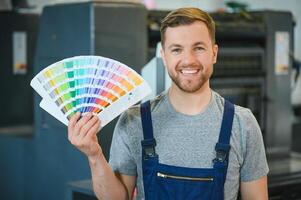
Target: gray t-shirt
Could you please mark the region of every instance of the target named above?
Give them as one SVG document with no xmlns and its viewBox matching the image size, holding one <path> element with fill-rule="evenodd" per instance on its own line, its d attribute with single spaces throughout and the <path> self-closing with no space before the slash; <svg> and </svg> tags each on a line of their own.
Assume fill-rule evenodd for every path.
<svg viewBox="0 0 301 200">
<path fill-rule="evenodd" d="M 216 153 L 214 148 L 219 136 L 223 112 L 224 99 L 217 92 L 212 91 L 212 96 L 209 104 L 201 113 L 192 116 L 183 114 L 176 111 L 170 103 L 167 93 L 164 93 L 155 98 L 151 103 L 154 135 L 157 143 L 156 152 L 159 156 L 159 162 L 165 164 L 176 166 L 198 168 L 213 168 L 212 160 L 215 158 Z M 250 110 L 236 105 L 230 142 L 231 148 L 229 156 L 229 165 L 224 188 L 225 200 L 233 200 L 237 198 L 240 180 L 244 182 L 255 180 L 267 174 L 269 170 L 267 164 L 262 136 L 259 125 Z M 113 170 L 122 174 L 137 176 L 138 199 L 144 199 L 144 194 L 142 174 L 142 158 L 141 141 L 143 137 L 139 106 L 133 106 L 121 115 L 115 129 L 112 142 L 109 162 Z"/>
</svg>

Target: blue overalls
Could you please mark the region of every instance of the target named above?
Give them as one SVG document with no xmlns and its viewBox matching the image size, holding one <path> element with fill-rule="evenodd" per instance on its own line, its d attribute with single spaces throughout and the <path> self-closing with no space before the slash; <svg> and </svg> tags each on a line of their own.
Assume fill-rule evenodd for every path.
<svg viewBox="0 0 301 200">
<path fill-rule="evenodd" d="M 172 166 L 159 163 L 159 158 L 155 151 L 156 141 L 153 136 L 153 131 L 150 107 L 150 101 L 141 104 L 141 115 L 144 140 L 142 140 L 142 160 L 143 180 L 145 196 L 145 200 L 224 200 L 224 185 L 226 177 L 228 164 L 228 159 L 230 147 L 229 143 L 231 134 L 234 111 L 234 105 L 226 100 L 225 101 L 224 110 L 221 129 L 218 142 L 215 147 L 216 157 L 213 161 L 213 168 L 192 168 Z"/>
</svg>

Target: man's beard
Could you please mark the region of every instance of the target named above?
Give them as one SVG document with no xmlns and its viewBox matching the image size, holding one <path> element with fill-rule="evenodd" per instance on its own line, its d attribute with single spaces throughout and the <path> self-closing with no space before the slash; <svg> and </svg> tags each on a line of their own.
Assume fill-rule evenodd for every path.
<svg viewBox="0 0 301 200">
<path fill-rule="evenodd" d="M 205 73 L 201 73 L 199 80 L 190 80 L 181 81 L 180 77 L 172 74 L 169 72 L 168 72 L 170 77 L 177 87 L 181 90 L 188 93 L 193 93 L 201 89 L 211 76 L 213 72 L 213 65 L 212 67 L 205 69 L 207 70 L 203 72 Z M 201 71 L 205 68 L 201 65 L 201 66 L 197 68 L 200 69 Z M 176 69 L 177 73 L 181 73 L 178 69 L 177 71 Z M 181 69 L 185 69 L 185 67 L 181 67 Z"/>
</svg>

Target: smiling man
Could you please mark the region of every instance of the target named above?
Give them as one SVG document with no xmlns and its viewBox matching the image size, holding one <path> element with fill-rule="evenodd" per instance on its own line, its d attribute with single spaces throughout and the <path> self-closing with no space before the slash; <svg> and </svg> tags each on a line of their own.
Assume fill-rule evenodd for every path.
<svg viewBox="0 0 301 200">
<path fill-rule="evenodd" d="M 97 117 L 85 116 L 79 120 L 79 114 L 71 119 L 68 128 L 69 140 L 80 150 L 87 155 L 91 169 L 94 190 L 98 198 L 112 200 L 131 199 L 135 186 L 138 190 L 137 199 L 156 200 L 180 200 L 184 199 L 193 200 L 220 200 L 224 199 L 236 200 L 240 188 L 242 199 L 251 200 L 263 200 L 268 198 L 267 187 L 267 177 L 268 169 L 261 132 L 257 122 L 250 110 L 230 103 L 210 88 L 210 78 L 213 72 L 213 65 L 217 62 L 218 47 L 215 43 L 215 25 L 211 17 L 205 12 L 196 8 L 181 8 L 168 14 L 162 23 L 161 29 L 162 55 L 164 63 L 173 82 L 169 90 L 152 100 L 131 108 L 120 116 L 114 132 L 111 149 L 109 163 L 105 160 L 96 136 L 100 123 Z"/>
</svg>

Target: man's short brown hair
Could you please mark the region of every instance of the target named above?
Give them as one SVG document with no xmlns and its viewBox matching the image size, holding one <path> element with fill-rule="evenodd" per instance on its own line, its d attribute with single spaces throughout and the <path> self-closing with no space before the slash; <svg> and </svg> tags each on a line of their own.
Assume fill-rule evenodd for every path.
<svg viewBox="0 0 301 200">
<path fill-rule="evenodd" d="M 213 44 L 215 44 L 215 23 L 211 16 L 208 13 L 197 8 L 191 8 L 193 7 L 189 8 L 180 8 L 171 12 L 162 20 L 161 25 L 160 31 L 161 35 L 161 41 L 163 48 L 164 46 L 166 29 L 169 27 L 175 27 L 183 25 L 189 25 L 195 22 L 196 21 L 200 21 L 204 23 L 207 27 Z"/>
</svg>

